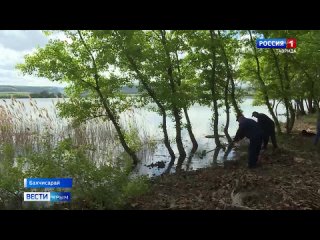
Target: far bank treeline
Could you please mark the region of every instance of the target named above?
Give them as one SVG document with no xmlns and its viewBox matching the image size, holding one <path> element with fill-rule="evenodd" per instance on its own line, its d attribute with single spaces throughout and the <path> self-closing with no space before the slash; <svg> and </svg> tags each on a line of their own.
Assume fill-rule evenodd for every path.
<svg viewBox="0 0 320 240">
<path fill-rule="evenodd" d="M 0 91 L 0 99 L 15 98 L 30 98 L 28 97 L 35 98 L 59 98 L 66 97 L 65 95 L 59 92 L 60 93 L 54 93 L 46 91 L 42 91 L 39 93 L 25 93 L 15 92 L 11 93 L 3 92 L 1 93 Z"/>
<path fill-rule="evenodd" d="M 191 155 L 197 150 L 198 145 L 193 133 L 187 110 L 195 103 L 211 107 L 216 147 L 223 146 L 219 137 L 219 108 L 225 108 L 226 120 L 223 131 L 229 142 L 231 138 L 228 132 L 231 108 L 236 113 L 241 113 L 240 103 L 246 94 L 238 85 L 244 82 L 253 89 L 256 105 L 266 105 L 270 114 L 275 122 L 278 132 L 290 133 L 297 115 L 316 112 L 319 107 L 320 94 L 319 67 L 320 54 L 318 47 L 320 31 L 270 30 L 259 31 L 187 30 L 101 30 L 85 31 L 64 31 L 65 40 L 53 39 L 44 47 L 25 57 L 25 62 L 16 66 L 25 74 L 32 74 L 62 83 L 69 83 L 65 91 L 70 98 L 68 102 L 58 104 L 61 116 L 70 117 L 79 122 L 98 117 L 112 122 L 117 132 L 120 141 L 125 151 L 132 159 L 134 164 L 138 163 L 137 153 L 133 151 L 125 131 L 118 121 L 120 113 L 132 107 L 141 107 L 154 102 L 154 110 L 163 117 L 161 127 L 164 142 L 173 162 L 176 157 L 167 133 L 167 119 L 171 118 L 175 124 L 175 143 L 178 149 L 178 166 L 182 164 L 187 154 L 184 147 L 181 132 L 183 128 L 187 129 L 193 146 Z M 281 52 L 274 49 L 256 49 L 256 38 L 297 38 L 296 53 Z M 281 129 L 276 113 L 276 109 L 280 103 L 286 108 L 286 129 Z M 119 90 L 124 86 L 133 86 L 138 85 L 140 94 L 134 98 L 129 98 Z M 45 34 L 51 35 L 56 33 L 46 31 Z M 186 123 L 182 123 L 182 117 L 186 118 Z M 82 92 L 88 93 L 83 97 Z"/>
</svg>

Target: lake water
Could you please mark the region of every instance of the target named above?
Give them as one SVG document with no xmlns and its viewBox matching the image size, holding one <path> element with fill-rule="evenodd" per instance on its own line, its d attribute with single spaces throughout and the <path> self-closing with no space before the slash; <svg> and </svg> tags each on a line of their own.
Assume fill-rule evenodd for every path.
<svg viewBox="0 0 320 240">
<path fill-rule="evenodd" d="M 159 125 L 162 123 L 162 117 L 156 113 L 146 109 L 135 109 L 129 112 L 121 115 L 122 120 L 125 120 L 129 116 L 133 116 L 139 128 L 144 129 L 144 131 L 158 141 L 155 151 L 150 151 L 146 149 L 139 153 L 139 157 L 141 161 L 136 171 L 136 174 L 154 176 L 162 174 L 166 169 L 170 161 L 170 158 L 166 148 L 161 142 L 163 138 L 163 134 Z M 213 135 L 211 116 L 212 118 L 212 111 L 209 107 L 201 106 L 196 104 L 189 109 L 188 111 L 194 135 L 199 145 L 197 153 L 193 156 L 192 160 L 187 157 L 182 166 L 182 169 L 191 170 L 202 168 L 215 164 L 222 164 L 224 153 L 222 149 L 218 154 L 217 160 L 215 162 L 213 157 L 214 151 L 210 152 L 203 158 L 200 153 L 205 150 L 208 151 L 215 149 L 214 139 L 204 137 L 207 135 Z M 253 99 L 246 98 L 240 106 L 245 116 L 250 118 L 253 111 L 261 112 L 270 116 L 266 106 L 252 106 Z M 37 102 L 37 106 L 43 110 L 47 109 L 50 116 L 56 116 L 52 114 L 55 109 L 54 104 L 59 100 L 55 99 L 48 99 L 40 98 L 38 99 L 32 99 Z M 175 133 L 174 124 L 172 120 L 168 117 L 168 130 L 174 152 L 178 158 L 178 151 L 174 143 Z M 231 110 L 230 119 L 229 132 L 232 138 L 235 135 L 238 125 L 235 118 L 235 114 Z M 187 153 L 189 153 L 192 147 L 187 130 L 183 129 L 182 134 L 183 142 Z M 223 126 L 225 123 L 226 117 L 224 109 L 219 109 L 219 133 L 223 135 Z M 30 99 L 18 99 L 17 101 L 24 103 L 25 106 L 24 111 L 29 112 L 32 108 L 29 104 Z M 167 164 L 165 168 L 150 167 L 146 166 L 159 161 L 163 161 Z M 285 114 L 285 109 L 280 104 L 278 108 L 279 120 L 284 122 L 285 118 L 282 114 Z M 227 161 L 233 158 L 236 153 L 232 152 L 228 155 Z M 171 172 L 175 172 L 175 165 L 172 166 Z M 225 138 L 221 138 L 221 142 L 227 142 Z M 4 104 L 3 100 L 0 100 L 0 104 Z M 61 119 L 62 122 L 66 123 L 66 121 Z M 182 122 L 185 122 L 184 117 Z M 5 100 L 10 102 L 12 100 Z M 28 114 L 20 113 L 24 115 Z M 177 158 L 175 163 L 177 163 Z"/>
</svg>

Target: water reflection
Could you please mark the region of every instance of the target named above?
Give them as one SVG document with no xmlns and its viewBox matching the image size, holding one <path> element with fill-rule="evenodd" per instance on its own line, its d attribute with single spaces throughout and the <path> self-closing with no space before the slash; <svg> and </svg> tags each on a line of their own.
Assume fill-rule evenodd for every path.
<svg viewBox="0 0 320 240">
<path fill-rule="evenodd" d="M 190 153 L 188 159 L 187 157 L 186 168 L 187 172 L 190 168 L 190 166 L 192 162 L 192 158 L 193 158 L 196 152 L 197 148 L 193 148 Z"/>
<path fill-rule="evenodd" d="M 167 169 L 162 173 L 165 174 L 169 174 L 170 173 L 173 166 L 174 166 L 175 160 L 176 159 L 171 159 L 171 160 L 168 165 Z"/>
</svg>

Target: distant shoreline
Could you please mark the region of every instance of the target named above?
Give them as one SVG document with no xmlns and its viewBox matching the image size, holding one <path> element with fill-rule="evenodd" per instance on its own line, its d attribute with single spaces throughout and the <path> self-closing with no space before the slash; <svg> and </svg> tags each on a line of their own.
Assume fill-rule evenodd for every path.
<svg viewBox="0 0 320 240">
<path fill-rule="evenodd" d="M 61 94 L 56 94 L 52 93 L 43 95 L 36 93 L 1 93 L 0 91 L 0 99 L 9 99 L 13 98 L 18 99 L 26 99 L 31 97 L 32 98 L 58 98 L 67 97 Z"/>
<path fill-rule="evenodd" d="M 68 98 L 68 96 L 61 94 L 57 94 L 51 93 L 47 95 L 43 95 L 36 93 L 4 93 L 0 92 L 0 99 L 9 99 L 13 98 L 18 99 L 26 99 L 31 97 L 32 98 Z M 139 93 L 125 93 L 126 95 L 131 96 L 137 96 L 141 94 Z"/>
</svg>

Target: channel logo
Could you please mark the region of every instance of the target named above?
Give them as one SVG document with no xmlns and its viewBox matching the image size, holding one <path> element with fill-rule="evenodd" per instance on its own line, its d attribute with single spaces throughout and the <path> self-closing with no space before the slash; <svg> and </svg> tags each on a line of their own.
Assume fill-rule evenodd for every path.
<svg viewBox="0 0 320 240">
<path fill-rule="evenodd" d="M 24 201 L 33 202 L 70 202 L 71 200 L 71 193 L 69 192 L 24 192 Z"/>
<path fill-rule="evenodd" d="M 46 201 L 50 201 L 50 192 L 24 192 L 24 201 L 34 201 L 39 202 Z"/>
<path fill-rule="evenodd" d="M 296 39 L 292 38 L 275 38 L 271 39 L 257 39 L 256 42 L 256 47 L 259 48 L 271 48 L 288 49 L 295 49 L 297 45 L 297 43 Z"/>
</svg>

